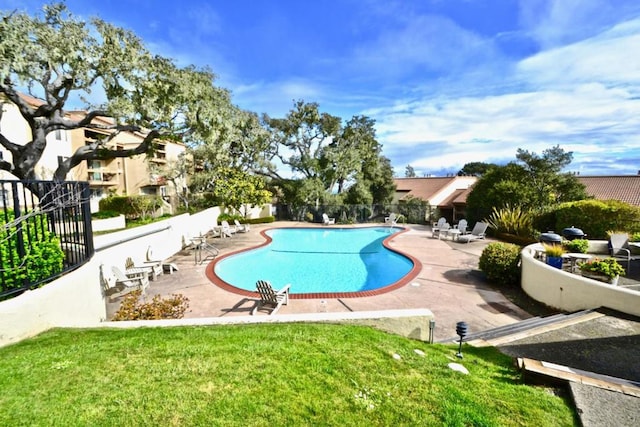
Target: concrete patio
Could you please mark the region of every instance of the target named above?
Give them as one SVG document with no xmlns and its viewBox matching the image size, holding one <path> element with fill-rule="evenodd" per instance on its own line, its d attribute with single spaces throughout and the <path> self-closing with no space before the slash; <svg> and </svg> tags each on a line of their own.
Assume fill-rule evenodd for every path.
<svg viewBox="0 0 640 427">
<path fill-rule="evenodd" d="M 477 241 L 467 244 L 431 238 L 429 226 L 409 225 L 409 231 L 396 236 L 391 242 L 391 246 L 415 257 L 422 263 L 422 269 L 416 279 L 402 288 L 376 296 L 352 298 L 326 299 L 294 299 L 281 308 L 277 315 L 306 313 L 364 311 L 427 308 L 433 312 L 436 322 L 434 340 L 444 339 L 455 335 L 456 322 L 465 321 L 469 326 L 470 332 L 480 331 L 512 323 L 532 316 L 510 302 L 501 293 L 486 285 L 477 267 L 478 258 L 488 241 Z M 189 309 L 184 318 L 198 318 L 248 315 L 256 300 L 221 289 L 206 277 L 205 270 L 211 261 L 196 264 L 194 249 L 185 249 L 169 259 L 178 266 L 179 270 L 170 275 L 166 274 L 151 283 L 147 291 L 148 296 L 159 295 L 181 294 L 189 298 Z M 265 242 L 259 231 L 275 227 L 298 227 L 321 226 L 307 223 L 289 222 L 254 225 L 249 233 L 237 233 L 231 238 L 209 238 L 208 242 L 215 246 L 221 255 L 255 246 Z M 107 311 L 109 317 L 117 310 L 121 297 L 108 304 Z M 266 316 L 264 312 L 256 316 Z"/>
</svg>

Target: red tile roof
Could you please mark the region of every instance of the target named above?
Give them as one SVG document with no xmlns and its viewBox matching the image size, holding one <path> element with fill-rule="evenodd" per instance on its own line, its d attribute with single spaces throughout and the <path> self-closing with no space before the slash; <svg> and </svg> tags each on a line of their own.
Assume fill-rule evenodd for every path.
<svg viewBox="0 0 640 427">
<path fill-rule="evenodd" d="M 626 176 L 619 175 L 615 176 L 577 176 L 577 179 L 586 186 L 586 193 L 599 200 L 619 200 L 636 206 L 640 206 L 640 175 L 628 175 Z"/>
<path fill-rule="evenodd" d="M 394 181 L 397 187 L 397 192 L 408 193 L 403 196 L 404 198 L 408 195 L 428 201 L 429 200 L 447 185 L 457 177 L 431 177 L 427 178 L 421 177 L 423 178 L 395 178 Z"/>
</svg>

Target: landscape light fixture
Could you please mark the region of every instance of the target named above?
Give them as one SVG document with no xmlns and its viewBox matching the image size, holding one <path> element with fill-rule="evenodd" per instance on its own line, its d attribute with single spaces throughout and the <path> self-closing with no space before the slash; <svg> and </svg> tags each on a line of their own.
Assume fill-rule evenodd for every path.
<svg viewBox="0 0 640 427">
<path fill-rule="evenodd" d="M 456 334 L 460 336 L 459 347 L 458 353 L 455 355 L 459 358 L 463 358 L 463 356 L 461 352 L 462 343 L 464 338 L 467 334 L 468 330 L 468 325 L 464 322 L 458 322 L 456 325 Z"/>
</svg>

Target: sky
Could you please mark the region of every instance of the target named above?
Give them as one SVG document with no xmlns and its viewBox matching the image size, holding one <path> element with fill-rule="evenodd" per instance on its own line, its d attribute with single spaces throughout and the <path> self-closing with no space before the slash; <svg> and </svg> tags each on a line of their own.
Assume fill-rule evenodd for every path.
<svg viewBox="0 0 640 427">
<path fill-rule="evenodd" d="M 514 160 L 518 147 L 539 154 L 557 144 L 574 155 L 568 171 L 586 175 L 624 175 L 640 173 L 640 0 L 216 0 L 104 0 L 98 1 L 66 0 L 71 13 L 84 18 L 97 17 L 135 32 L 154 53 L 174 59 L 177 65 L 208 66 L 217 76 L 216 84 L 231 91 L 233 103 L 243 109 L 282 118 L 292 109 L 296 100 L 318 103 L 321 111 L 343 118 L 343 123 L 360 114 L 376 120 L 376 135 L 397 176 L 404 177 L 406 165 L 411 165 L 419 176 L 444 176 L 458 171 L 468 162 L 506 163 Z M 0 0 L 0 9 L 38 10 L 46 2 L 27 0 Z"/>
</svg>

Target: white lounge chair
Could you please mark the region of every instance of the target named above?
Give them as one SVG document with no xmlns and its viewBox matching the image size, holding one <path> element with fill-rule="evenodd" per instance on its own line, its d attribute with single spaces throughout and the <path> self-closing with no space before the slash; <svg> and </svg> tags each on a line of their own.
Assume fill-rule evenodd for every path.
<svg viewBox="0 0 640 427">
<path fill-rule="evenodd" d="M 118 290 L 127 291 L 127 292 L 140 289 L 144 295 L 146 289 L 149 285 L 148 274 L 146 271 L 142 271 L 134 273 L 130 273 L 126 274 L 121 271 L 118 267 L 112 265 L 112 271 L 115 277 L 116 281 L 115 286 Z"/>
<path fill-rule="evenodd" d="M 486 231 L 488 227 L 488 224 L 483 222 L 476 222 L 470 234 L 461 235 L 458 237 L 458 241 L 468 243 L 471 241 L 483 239 L 485 238 Z"/>
<path fill-rule="evenodd" d="M 440 217 L 436 224 L 433 224 L 431 229 L 432 233 L 435 232 L 439 231 L 442 226 L 446 223 L 447 223 L 446 218 L 442 217 Z"/>
<path fill-rule="evenodd" d="M 244 233 L 249 231 L 250 230 L 250 226 L 248 223 L 242 224 L 236 219 L 235 218 L 234 222 L 237 232 L 242 232 Z"/>
<path fill-rule="evenodd" d="M 330 225 L 335 224 L 335 218 L 331 218 L 325 213 L 324 212 L 322 216 L 323 218 L 323 225 Z"/>
<path fill-rule="evenodd" d="M 390 213 L 388 217 L 385 217 L 385 224 L 389 225 L 390 226 L 395 226 L 397 223 L 399 216 L 392 212 L 393 213 Z"/>
<path fill-rule="evenodd" d="M 163 270 L 161 264 L 157 262 L 152 263 L 146 262 L 134 262 L 133 257 L 127 257 L 125 261 L 125 275 L 128 270 L 139 269 L 147 271 L 148 276 L 150 280 L 156 280 L 157 276 L 163 273 Z"/>
<path fill-rule="evenodd" d="M 629 235 L 625 233 L 610 234 L 609 244 L 609 248 L 610 256 L 618 261 L 622 261 L 627 263 L 627 270 L 626 274 L 629 275 L 630 273 L 631 261 L 640 259 L 640 257 L 632 255 L 629 246 Z"/>
<path fill-rule="evenodd" d="M 253 315 L 260 309 L 265 307 L 270 309 L 270 315 L 275 315 L 282 305 L 288 305 L 290 284 L 286 286 L 276 292 L 268 281 L 259 280 L 256 284 L 257 291 L 260 295 L 260 299 L 254 308 L 251 313 Z"/>
<path fill-rule="evenodd" d="M 451 226 L 448 222 L 446 222 L 441 225 L 432 229 L 432 236 L 433 238 L 437 237 L 439 240 L 443 234 L 446 238 L 446 236 Z"/>
<path fill-rule="evenodd" d="M 459 234 L 462 235 L 467 234 L 467 231 L 468 223 L 466 219 L 461 219 L 458 223 L 458 224 L 454 226 L 454 228 L 459 230 Z"/>
<path fill-rule="evenodd" d="M 228 237 L 233 237 L 231 236 L 237 232 L 236 228 L 229 225 L 228 221 L 224 220 L 222 221 L 221 222 L 221 231 L 222 235 Z"/>
<path fill-rule="evenodd" d="M 178 271 L 178 268 L 176 264 L 162 260 L 155 259 L 155 257 L 151 246 L 149 246 L 146 253 L 146 259 L 145 263 L 159 263 L 164 273 L 173 274 L 174 271 Z"/>
</svg>

